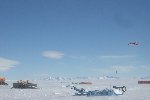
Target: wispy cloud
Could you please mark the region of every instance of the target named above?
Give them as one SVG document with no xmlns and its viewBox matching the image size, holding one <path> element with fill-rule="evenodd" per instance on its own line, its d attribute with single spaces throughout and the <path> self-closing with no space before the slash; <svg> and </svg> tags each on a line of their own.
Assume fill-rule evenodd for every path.
<svg viewBox="0 0 150 100">
<path fill-rule="evenodd" d="M 127 58 L 132 58 L 136 56 L 130 55 L 106 55 L 104 56 L 100 56 L 100 58 L 105 59 L 114 59 Z"/>
<path fill-rule="evenodd" d="M 136 68 L 137 67 L 131 66 L 111 66 L 107 67 L 98 67 L 92 68 L 94 67 L 90 68 L 91 71 L 95 72 L 104 73 L 102 74 L 107 74 L 114 73 L 116 70 L 120 72 L 121 73 L 126 73 L 134 71 Z"/>
<path fill-rule="evenodd" d="M 4 58 L 0 57 L 0 71 L 6 71 L 14 67 L 20 63 L 17 61 Z"/>
<path fill-rule="evenodd" d="M 84 60 L 88 58 L 85 56 L 81 56 L 69 55 L 68 57 L 72 59 L 75 59 Z"/>
<path fill-rule="evenodd" d="M 144 65 L 139 67 L 139 71 L 149 71 L 150 73 L 150 66 L 146 66 Z"/>
<path fill-rule="evenodd" d="M 145 75 L 149 74 L 150 70 L 150 67 L 148 66 L 139 65 L 141 66 L 135 66 L 129 65 L 125 66 L 121 65 L 123 66 L 116 65 L 118 66 L 101 67 L 94 67 L 88 68 L 88 70 L 95 73 L 99 73 L 99 75 L 115 75 L 117 70 L 118 74 L 124 77 L 128 76 L 132 76 L 130 77 L 135 76 L 137 77 L 140 76 L 138 77 L 143 76 L 147 76 Z"/>
<path fill-rule="evenodd" d="M 64 53 L 63 53 L 59 51 L 44 51 L 42 54 L 42 56 L 52 59 L 60 59 L 64 57 Z"/>
</svg>

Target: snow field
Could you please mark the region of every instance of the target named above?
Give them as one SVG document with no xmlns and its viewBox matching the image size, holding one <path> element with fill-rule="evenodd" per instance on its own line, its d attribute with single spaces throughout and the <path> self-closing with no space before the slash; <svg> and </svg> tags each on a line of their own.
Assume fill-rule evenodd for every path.
<svg viewBox="0 0 150 100">
<path fill-rule="evenodd" d="M 47 80 L 41 80 L 31 81 L 34 83 L 38 84 L 38 89 L 11 89 L 13 81 L 10 81 L 6 82 L 10 85 L 6 86 L 0 86 L 0 100 L 150 100 L 150 84 L 138 84 L 137 81 L 139 80 L 135 79 L 130 79 L 126 80 L 120 79 L 100 79 L 102 80 L 96 79 L 92 80 L 92 79 L 90 80 L 81 80 L 67 81 Z M 125 95 L 115 96 L 93 96 L 89 97 L 83 96 L 73 96 L 73 94 L 77 91 L 72 90 L 71 87 L 65 87 L 68 85 L 72 85 L 72 81 L 73 82 L 80 82 L 82 81 L 89 81 L 93 83 L 92 85 L 85 85 L 73 84 L 74 85 L 79 88 L 83 88 L 87 90 L 101 90 L 106 88 L 110 89 L 111 87 L 111 90 L 114 85 L 117 86 L 125 86 L 127 87 L 127 91 L 123 94 Z"/>
</svg>

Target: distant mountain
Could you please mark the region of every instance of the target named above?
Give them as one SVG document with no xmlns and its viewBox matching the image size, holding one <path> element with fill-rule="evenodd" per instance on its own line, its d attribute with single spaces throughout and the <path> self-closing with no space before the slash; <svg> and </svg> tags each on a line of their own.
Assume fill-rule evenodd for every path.
<svg viewBox="0 0 150 100">
<path fill-rule="evenodd" d="M 71 80 L 73 78 L 69 78 L 56 76 L 54 77 L 51 76 L 43 78 L 43 80 Z"/>
<path fill-rule="evenodd" d="M 69 77 L 55 76 L 47 76 L 40 78 L 43 80 L 60 80 L 58 81 L 67 80 L 82 80 L 95 79 L 119 79 L 119 77 L 109 76 L 95 77 L 79 77 L 81 76 L 77 77 Z"/>
<path fill-rule="evenodd" d="M 102 76 L 104 77 L 99 77 L 99 79 L 119 79 L 119 77 L 109 76 Z"/>
<path fill-rule="evenodd" d="M 141 77 L 141 79 L 150 79 L 150 76 L 145 76 L 147 77 Z"/>
</svg>

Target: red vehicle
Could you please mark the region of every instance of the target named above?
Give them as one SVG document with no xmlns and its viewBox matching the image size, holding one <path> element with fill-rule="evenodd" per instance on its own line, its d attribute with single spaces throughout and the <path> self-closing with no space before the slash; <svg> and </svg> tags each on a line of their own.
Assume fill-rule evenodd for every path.
<svg viewBox="0 0 150 100">
<path fill-rule="evenodd" d="M 92 82 L 81 82 L 78 84 L 92 84 Z"/>
<path fill-rule="evenodd" d="M 0 85 L 7 85 L 9 84 L 5 83 L 5 78 L 4 77 L 0 77 Z"/>
</svg>

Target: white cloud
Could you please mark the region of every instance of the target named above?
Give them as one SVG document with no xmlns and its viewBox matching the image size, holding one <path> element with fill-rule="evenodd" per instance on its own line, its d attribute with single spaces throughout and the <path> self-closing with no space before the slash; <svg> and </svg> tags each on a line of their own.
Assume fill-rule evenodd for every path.
<svg viewBox="0 0 150 100">
<path fill-rule="evenodd" d="M 116 59 L 125 58 L 132 58 L 136 56 L 128 55 L 107 55 L 105 56 L 100 56 L 100 58 L 106 59 L 104 58 L 109 59 L 113 59 L 116 58 L 114 59 L 118 58 Z"/>
<path fill-rule="evenodd" d="M 4 58 L 0 57 L 0 71 L 6 71 L 14 67 L 20 63 L 17 61 Z"/>
<path fill-rule="evenodd" d="M 60 59 L 64 57 L 64 53 L 63 53 L 59 51 L 44 51 L 42 54 L 42 56 L 52 59 Z"/>
</svg>

